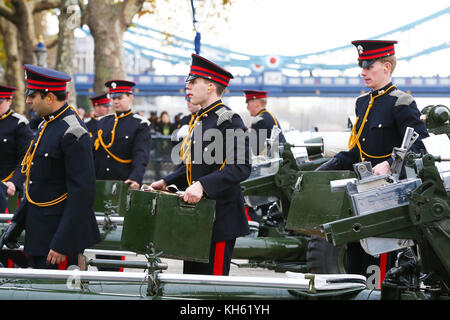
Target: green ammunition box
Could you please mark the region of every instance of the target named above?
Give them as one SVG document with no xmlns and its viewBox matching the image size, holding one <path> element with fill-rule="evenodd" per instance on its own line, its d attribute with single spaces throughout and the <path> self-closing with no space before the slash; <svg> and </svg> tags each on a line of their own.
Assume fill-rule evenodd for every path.
<svg viewBox="0 0 450 320">
<path fill-rule="evenodd" d="M 11 197 L 7 197 L 7 201 L 8 205 L 7 204 L 8 212 L 8 213 L 13 214 L 17 210 L 18 204 L 18 192 L 17 192 Z"/>
<path fill-rule="evenodd" d="M 294 193 L 293 191 L 292 199 L 286 223 L 286 229 L 295 231 L 311 235 L 320 235 L 320 225 L 332 221 L 338 220 L 352 216 L 349 210 L 350 206 L 348 197 L 344 191 L 340 192 L 331 192 L 330 181 L 353 178 L 356 176 L 352 171 L 305 171 L 300 175 Z"/>
<path fill-rule="evenodd" d="M 103 213 L 106 211 L 113 211 L 121 216 L 123 216 L 126 209 L 127 198 L 129 185 L 124 183 L 123 181 L 111 180 L 96 180 L 96 192 L 94 204 L 94 211 L 98 213 Z"/>
<path fill-rule="evenodd" d="M 213 226 L 215 215 L 215 201 L 204 199 L 194 205 L 185 202 L 175 194 L 166 192 L 152 191 L 148 192 L 144 191 L 129 190 L 129 205 L 126 209 L 120 246 L 124 249 L 142 254 L 148 253 L 147 247 L 151 242 L 157 253 L 162 252 L 162 257 L 208 263 L 209 257 Z"/>
</svg>

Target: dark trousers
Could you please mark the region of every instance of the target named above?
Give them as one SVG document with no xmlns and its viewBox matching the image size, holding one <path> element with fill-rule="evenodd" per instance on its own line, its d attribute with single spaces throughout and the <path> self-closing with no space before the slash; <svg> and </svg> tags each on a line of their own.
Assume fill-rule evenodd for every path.
<svg viewBox="0 0 450 320">
<path fill-rule="evenodd" d="M 29 256 L 29 265 L 31 268 L 38 269 L 58 269 L 60 265 L 56 264 L 46 264 L 47 256 Z M 78 254 L 74 254 L 76 255 L 71 255 L 67 256 L 67 267 L 74 265 L 78 266 Z"/>
<path fill-rule="evenodd" d="M 369 266 L 374 265 L 381 267 L 386 270 L 380 270 L 383 274 L 391 268 L 395 266 L 396 252 L 389 252 L 387 255 L 386 261 L 381 265 L 379 256 L 376 258 L 366 253 L 359 242 L 352 243 L 347 243 L 347 251 L 346 272 L 350 274 L 359 274 L 367 277 L 371 275 L 367 271 Z"/>
<path fill-rule="evenodd" d="M 213 275 L 217 275 L 228 276 L 229 274 L 232 255 L 236 239 L 224 241 L 218 242 L 212 242 L 210 252 L 209 263 L 194 262 L 188 261 L 184 261 L 183 266 L 183 274 L 194 274 Z"/>
<path fill-rule="evenodd" d="M 8 209 L 7 194 L 7 187 L 4 183 L 0 182 L 0 213 L 5 213 L 6 209 L 7 207 Z"/>
<path fill-rule="evenodd" d="M 7 250 L 3 249 L 5 250 L 0 250 L 0 263 L 5 267 L 11 268 L 15 267 L 26 268 L 28 267 L 28 257 L 23 252 L 16 250 Z"/>
</svg>

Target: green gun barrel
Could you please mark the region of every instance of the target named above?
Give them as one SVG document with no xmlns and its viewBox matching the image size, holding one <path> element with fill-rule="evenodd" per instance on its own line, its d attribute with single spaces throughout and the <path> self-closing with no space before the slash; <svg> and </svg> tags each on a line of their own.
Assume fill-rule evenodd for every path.
<svg viewBox="0 0 450 320">
<path fill-rule="evenodd" d="M 303 237 L 297 237 L 287 236 L 285 237 L 260 237 L 256 238 L 248 237 L 243 237 L 237 238 L 233 253 L 233 259 L 258 259 L 273 260 L 294 261 L 305 260 L 307 239 Z"/>
</svg>

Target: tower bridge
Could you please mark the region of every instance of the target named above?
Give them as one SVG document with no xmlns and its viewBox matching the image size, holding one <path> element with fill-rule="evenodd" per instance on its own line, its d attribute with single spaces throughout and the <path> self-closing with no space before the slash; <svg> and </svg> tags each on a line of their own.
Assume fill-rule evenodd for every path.
<svg viewBox="0 0 450 320">
<path fill-rule="evenodd" d="M 314 52 L 304 53 L 294 56 L 272 55 L 253 55 L 203 43 L 202 48 L 202 55 L 217 63 L 237 76 L 230 81 L 226 94 L 233 96 L 242 96 L 242 89 L 267 90 L 274 97 L 304 96 L 335 97 L 355 97 L 368 91 L 361 77 L 356 76 L 360 71 L 355 60 L 355 48 L 350 43 L 337 47 Z M 402 53 L 399 57 L 393 81 L 400 89 L 417 97 L 450 97 L 450 69 L 445 62 L 450 52 L 450 39 L 448 33 L 442 32 L 436 37 L 436 30 L 447 30 L 450 26 L 450 6 L 435 13 L 389 31 L 367 38 L 372 39 L 392 38 L 400 41 L 397 46 Z M 146 25 L 144 20 L 138 20 L 124 34 L 124 44 L 128 78 L 137 84 L 135 94 L 139 96 L 180 96 L 184 95 L 185 75 L 158 75 L 167 72 L 180 73 L 180 68 L 188 70 L 192 54 L 196 48 L 192 40 L 175 35 L 170 35 L 174 40 L 169 47 L 162 45 L 162 39 L 168 37 L 166 33 Z M 74 76 L 76 90 L 78 95 L 93 95 L 94 74 L 93 41 L 90 32 L 86 26 L 78 29 L 78 34 L 84 36 L 77 39 Z M 154 68 L 154 62 L 164 63 L 166 67 L 165 72 Z M 431 62 L 444 61 L 436 65 L 431 69 Z M 247 72 L 234 72 L 243 69 Z M 408 77 L 395 77 L 396 74 Z"/>
<path fill-rule="evenodd" d="M 255 75 L 236 77 L 231 80 L 226 92 L 230 96 L 243 96 L 242 89 L 265 90 L 269 91 L 271 97 L 304 97 L 308 96 L 329 97 L 355 97 L 368 91 L 361 77 L 295 77 L 282 75 L 281 71 L 274 70 Z M 184 96 L 185 76 L 175 75 L 138 74 L 128 76 L 128 79 L 133 81 L 137 84 L 135 88 L 135 96 Z M 450 77 L 394 77 L 393 81 L 400 89 L 417 97 L 450 97 Z M 78 95 L 93 95 L 94 74 L 74 74 L 75 86 Z"/>
</svg>

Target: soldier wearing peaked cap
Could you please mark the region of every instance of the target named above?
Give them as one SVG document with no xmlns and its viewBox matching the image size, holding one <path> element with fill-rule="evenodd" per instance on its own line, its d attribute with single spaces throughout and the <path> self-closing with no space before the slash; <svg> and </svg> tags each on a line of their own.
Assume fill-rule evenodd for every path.
<svg viewBox="0 0 450 320">
<path fill-rule="evenodd" d="M 254 117 L 251 124 L 250 130 L 255 132 L 256 141 L 251 145 L 253 154 L 258 155 L 262 154 L 264 151 L 264 143 L 266 139 L 271 137 L 273 127 L 276 126 L 281 129 L 278 121 L 274 115 L 266 109 L 267 103 L 267 91 L 247 90 L 243 90 L 246 100 L 248 110 L 251 116 Z M 281 131 L 278 136 L 278 143 L 286 143 L 285 137 Z"/>
<path fill-rule="evenodd" d="M 123 80 L 112 80 L 105 83 L 105 86 L 109 88 L 109 94 L 111 98 L 114 113 L 102 117 L 98 123 L 98 134 L 94 144 L 95 150 L 94 154 L 95 162 L 96 176 L 97 180 L 121 180 L 130 185 L 130 189 L 139 189 L 143 179 L 146 167 L 149 162 L 151 138 L 148 120 L 132 111 L 133 93 L 134 82 Z"/>
<path fill-rule="evenodd" d="M 27 80 L 26 102 L 43 120 L 34 139 L 30 144 L 21 164 L 21 172 L 25 173 L 25 196 L 14 216 L 10 225 L 0 240 L 1 248 L 5 243 L 8 248 L 18 247 L 17 238 L 24 229 L 26 229 L 24 251 L 29 257 L 30 266 L 34 268 L 58 268 L 57 264 L 66 261 L 68 265 L 78 265 L 79 256 L 84 250 L 100 241 L 100 236 L 93 209 L 95 193 L 95 177 L 92 150 L 92 143 L 84 123 L 78 116 L 74 108 L 66 103 L 66 83 L 72 79 L 67 74 L 54 70 L 25 64 Z"/>
<path fill-rule="evenodd" d="M 352 42 L 358 52 L 358 64 L 362 68 L 361 75 L 367 86 L 371 91 L 357 98 L 355 111 L 357 118 L 352 130 L 347 151 L 339 153 L 333 158 L 315 170 L 353 170 L 353 164 L 364 161 L 371 162 L 374 174 L 380 175 L 389 173 L 392 162 L 391 154 L 394 147 L 400 147 L 407 127 L 412 127 L 420 136 L 411 147 L 411 151 L 418 153 L 426 150 L 422 140 L 429 136 L 425 125 L 420 119 L 420 113 L 413 97 L 397 88 L 392 82 L 392 74 L 396 65 L 395 45 L 398 41 L 370 40 L 358 40 Z M 348 272 L 366 275 L 368 265 L 377 265 L 379 261 L 363 251 L 359 243 L 348 244 Z M 405 176 L 404 171 L 401 177 Z M 388 265 L 393 263 L 388 261 Z"/>
<path fill-rule="evenodd" d="M 420 119 L 420 113 L 413 97 L 397 88 L 392 82 L 392 74 L 396 65 L 396 59 L 394 45 L 398 41 L 366 40 L 358 40 L 351 43 L 358 49 L 358 59 L 359 65 L 362 69 L 361 74 L 367 86 L 371 91 L 357 98 L 355 111 L 357 118 L 353 128 L 349 142 L 349 151 L 339 153 L 330 161 L 318 168 L 324 169 L 328 168 L 352 170 L 352 164 L 363 161 L 370 161 L 375 174 L 379 175 L 388 173 L 393 160 L 391 156 L 392 148 L 400 146 L 407 127 L 412 127 L 420 135 L 410 150 L 418 153 L 425 148 L 421 139 L 428 137 L 428 133 L 424 124 Z"/>
<path fill-rule="evenodd" d="M 94 114 L 89 118 L 85 120 L 86 127 L 87 127 L 90 135 L 94 141 L 97 137 L 98 126 L 98 122 L 100 118 L 110 113 L 111 100 L 109 94 L 110 93 L 103 93 L 90 97 L 90 99 L 94 109 Z"/>
<path fill-rule="evenodd" d="M 151 143 L 150 124 L 148 120 L 132 111 L 133 93 L 133 88 L 136 84 L 132 81 L 120 80 L 110 80 L 104 84 L 109 90 L 109 95 L 112 101 L 112 105 L 114 112 L 101 118 L 97 124 L 98 129 L 94 146 L 94 153 L 96 176 L 96 180 L 121 180 L 128 184 L 130 189 L 139 189 L 142 182 L 149 159 Z M 120 256 L 100 255 L 95 256 L 101 259 L 120 259 Z M 99 271 L 118 271 L 120 268 L 99 267 Z"/>
<path fill-rule="evenodd" d="M 179 167 L 175 171 L 164 178 L 151 184 L 151 188 L 158 190 L 166 190 L 168 185 L 174 184 L 180 189 L 185 189 L 183 200 L 189 203 L 197 203 L 203 197 L 216 200 L 215 215 L 209 263 L 201 263 L 184 261 L 183 273 L 190 274 L 228 275 L 230 267 L 232 253 L 236 238 L 248 234 L 249 229 L 244 210 L 244 200 L 240 186 L 240 182 L 248 178 L 251 170 L 249 155 L 249 139 L 237 142 L 235 138 L 227 132 L 244 134 L 247 129 L 239 115 L 235 113 L 221 101 L 221 96 L 233 75 L 209 60 L 193 53 L 190 71 L 186 81 L 192 104 L 200 104 L 201 107 L 190 126 L 189 133 L 185 138 L 181 149 L 181 156 L 185 163 Z M 223 143 L 219 146 L 214 145 L 215 139 L 207 138 L 209 130 L 220 133 Z M 206 161 L 213 157 L 215 161 Z"/>
<path fill-rule="evenodd" d="M 24 116 L 17 113 L 11 109 L 13 94 L 16 88 L 0 85 L 0 176 L 0 213 L 5 211 L 7 208 L 6 196 L 12 197 L 17 192 L 22 194 L 25 176 L 21 171 L 20 162 L 25 154 L 33 134 L 28 125 L 28 121 Z"/>
</svg>

